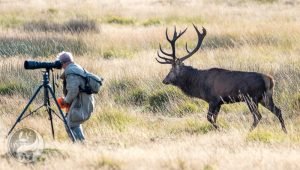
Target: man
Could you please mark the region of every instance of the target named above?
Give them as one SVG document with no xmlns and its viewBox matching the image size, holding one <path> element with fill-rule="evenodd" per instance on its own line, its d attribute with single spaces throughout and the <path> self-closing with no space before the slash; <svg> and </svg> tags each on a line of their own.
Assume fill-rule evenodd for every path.
<svg viewBox="0 0 300 170">
<path fill-rule="evenodd" d="M 94 100 L 93 95 L 82 92 L 83 89 L 85 89 L 85 72 L 83 68 L 77 64 L 74 63 L 72 54 L 70 52 L 66 52 L 62 51 L 64 52 L 59 53 L 57 57 L 62 64 L 62 68 L 65 70 L 61 76 L 62 80 L 63 78 L 64 86 L 63 91 L 65 96 L 62 104 L 69 104 L 70 108 L 67 114 L 66 118 L 67 122 L 71 129 L 73 133 L 76 140 L 82 141 L 85 139 L 81 123 L 82 124 L 85 121 L 90 117 L 94 107 Z"/>
</svg>

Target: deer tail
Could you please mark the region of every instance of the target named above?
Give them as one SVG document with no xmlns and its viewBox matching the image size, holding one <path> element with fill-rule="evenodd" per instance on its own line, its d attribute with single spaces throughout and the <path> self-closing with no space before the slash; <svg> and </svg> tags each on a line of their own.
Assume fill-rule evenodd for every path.
<svg viewBox="0 0 300 170">
<path fill-rule="evenodd" d="M 269 76 L 265 76 L 263 77 L 265 84 L 266 92 L 267 96 L 272 96 L 273 92 L 273 88 L 275 83 L 274 82 L 273 78 L 272 77 L 268 75 Z"/>
</svg>

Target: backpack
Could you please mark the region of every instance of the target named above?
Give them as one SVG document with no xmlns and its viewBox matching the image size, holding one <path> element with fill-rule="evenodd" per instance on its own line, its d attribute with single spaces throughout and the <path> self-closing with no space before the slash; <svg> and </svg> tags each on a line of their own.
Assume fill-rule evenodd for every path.
<svg viewBox="0 0 300 170">
<path fill-rule="evenodd" d="M 99 92 L 101 85 L 102 87 L 103 78 L 100 77 L 96 75 L 85 70 L 84 71 L 85 77 L 81 76 L 82 77 L 85 79 L 85 87 L 84 89 L 80 89 L 81 92 L 84 92 L 88 94 L 97 94 Z"/>
</svg>

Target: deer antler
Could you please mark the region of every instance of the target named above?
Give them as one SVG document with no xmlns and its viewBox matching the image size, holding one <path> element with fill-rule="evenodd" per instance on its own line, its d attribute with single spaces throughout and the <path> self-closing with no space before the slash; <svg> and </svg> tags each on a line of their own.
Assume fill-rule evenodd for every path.
<svg viewBox="0 0 300 170">
<path fill-rule="evenodd" d="M 159 49 L 161 53 L 169 57 L 173 57 L 171 58 L 167 58 L 160 55 L 159 51 L 158 50 L 157 54 L 160 59 L 166 60 L 164 62 L 160 61 L 156 58 L 157 61 L 162 64 L 171 64 L 175 63 L 176 59 L 177 59 L 176 54 L 175 44 L 176 40 L 180 37 L 186 32 L 187 28 L 183 31 L 181 32 L 180 30 L 179 34 L 177 34 L 176 27 L 174 27 L 174 32 L 173 37 L 171 40 L 168 34 L 168 29 L 166 29 L 166 38 L 171 45 L 172 51 L 172 53 L 168 53 L 163 50 L 161 46 L 161 44 L 159 44 Z"/>
<path fill-rule="evenodd" d="M 176 56 L 176 52 L 175 45 L 177 39 L 179 38 L 186 32 L 187 28 L 178 34 L 176 30 L 176 27 L 174 27 L 174 31 L 173 38 L 171 39 L 168 34 L 168 29 L 166 29 L 166 38 L 171 45 L 172 51 L 172 53 L 165 52 L 162 48 L 160 43 L 159 46 L 159 50 L 157 53 L 157 54 L 159 58 L 164 60 L 165 61 L 160 61 L 156 58 L 157 61 L 162 64 L 175 64 L 177 59 L 178 60 L 181 62 L 190 57 L 200 48 L 203 40 L 206 34 L 206 31 L 204 27 L 202 35 L 194 24 L 193 25 L 197 33 L 198 38 L 198 42 L 197 45 L 194 50 L 190 51 L 188 50 L 188 46 L 186 42 L 186 50 L 188 54 L 185 56 L 181 58 L 177 58 Z M 165 55 L 165 57 L 161 56 L 160 52 L 161 53 Z M 171 58 L 166 58 L 168 57 L 173 57 Z"/>
<path fill-rule="evenodd" d="M 186 42 L 186 50 L 188 54 L 185 56 L 179 59 L 182 62 L 193 55 L 195 52 L 196 54 L 196 50 L 197 52 L 201 46 L 203 40 L 206 34 L 206 30 L 203 26 L 202 31 L 204 32 L 201 34 L 196 26 L 193 24 L 194 27 L 197 33 L 198 38 L 198 42 L 195 48 L 193 49 L 195 50 L 190 51 L 188 50 L 188 46 Z"/>
</svg>

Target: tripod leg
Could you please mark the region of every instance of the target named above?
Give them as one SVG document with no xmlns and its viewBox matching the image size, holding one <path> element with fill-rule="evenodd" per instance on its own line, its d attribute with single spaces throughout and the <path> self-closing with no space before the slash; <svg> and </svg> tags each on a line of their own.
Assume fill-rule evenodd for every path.
<svg viewBox="0 0 300 170">
<path fill-rule="evenodd" d="M 63 113 L 60 107 L 59 106 L 54 93 L 50 86 L 48 85 L 45 87 L 48 88 L 54 100 L 57 107 L 58 108 L 61 115 L 63 119 L 63 121 L 65 125 L 66 126 L 69 133 L 70 135 L 71 133 L 72 141 L 75 142 L 75 137 L 68 124 L 67 123 L 67 122 Z"/>
<path fill-rule="evenodd" d="M 17 124 L 18 123 L 20 122 L 24 114 L 28 108 L 29 106 L 33 101 L 42 87 L 44 86 L 42 85 L 40 85 L 37 90 L 36 90 L 34 94 L 31 98 L 30 100 L 21 113 L 12 127 L 9 131 L 7 135 L 8 138 L 9 135 L 15 127 Z"/>
<path fill-rule="evenodd" d="M 52 111 L 50 107 L 50 103 L 49 96 L 48 88 L 44 88 L 44 104 L 46 107 L 47 113 L 48 113 L 51 126 L 51 130 L 53 139 L 55 140 L 54 126 L 53 124 L 52 113 L 51 113 Z"/>
</svg>

